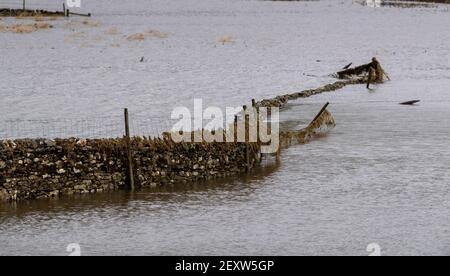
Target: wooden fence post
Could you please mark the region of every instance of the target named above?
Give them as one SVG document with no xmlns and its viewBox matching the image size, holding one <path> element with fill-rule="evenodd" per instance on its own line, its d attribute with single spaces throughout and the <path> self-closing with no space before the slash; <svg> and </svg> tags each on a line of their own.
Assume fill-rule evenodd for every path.
<svg viewBox="0 0 450 276">
<path fill-rule="evenodd" d="M 256 120 L 257 126 L 256 124 L 257 138 L 257 143 L 260 144 L 260 139 L 261 141 L 260 136 L 260 108 L 258 107 L 256 107 L 256 112 L 255 117 L 256 115 Z"/>
<path fill-rule="evenodd" d="M 132 156 L 131 144 L 131 140 L 129 128 L 129 118 L 128 109 L 126 108 L 124 109 L 125 125 L 125 136 L 127 147 L 128 170 L 128 176 L 129 178 L 131 191 L 135 191 L 134 178 Z"/>
<path fill-rule="evenodd" d="M 232 142 L 237 143 L 237 139 L 238 135 L 237 136 L 238 128 L 238 117 L 236 114 L 234 117 L 234 121 L 233 125 L 234 129 L 233 133 L 234 137 L 234 141 Z"/>
<path fill-rule="evenodd" d="M 248 109 L 247 105 L 243 105 L 243 110 L 244 126 L 244 139 L 246 143 L 247 141 L 247 137 L 249 133 L 248 134 L 247 121 L 247 117 L 248 113 L 247 112 L 247 107 Z"/>
<path fill-rule="evenodd" d="M 246 171 L 249 172 L 251 168 L 250 155 L 250 136 L 249 132 L 250 128 L 249 121 L 249 114 L 245 114 L 245 131 L 246 135 L 245 139 L 246 151 Z"/>
<path fill-rule="evenodd" d="M 263 158 L 261 147 L 262 149 L 262 146 L 260 134 L 261 125 L 260 124 L 260 107 L 258 106 L 256 107 L 257 125 L 257 141 L 259 148 L 259 161 L 261 164 L 262 160 L 262 156 Z"/>
<path fill-rule="evenodd" d="M 313 120 L 310 124 L 310 125 L 314 123 L 322 114 L 327 108 L 328 107 L 330 103 L 328 101 L 322 108 L 320 111 Z"/>
<path fill-rule="evenodd" d="M 367 85 L 367 89 L 370 89 L 370 86 L 372 79 L 373 74 L 375 74 L 375 72 L 373 68 L 371 66 L 369 69 L 368 76 Z"/>
</svg>

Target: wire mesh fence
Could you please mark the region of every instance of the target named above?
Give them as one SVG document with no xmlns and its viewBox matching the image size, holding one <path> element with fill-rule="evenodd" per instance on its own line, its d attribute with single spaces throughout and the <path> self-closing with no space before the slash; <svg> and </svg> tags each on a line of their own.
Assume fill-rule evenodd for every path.
<svg viewBox="0 0 450 276">
<path fill-rule="evenodd" d="M 57 138 L 90 138 L 94 139 L 123 137 L 125 130 L 124 116 L 109 116 L 107 117 L 85 118 L 63 119 L 41 119 L 25 120 L 21 119 L 7 120 L 0 120 L 0 140 L 44 138 L 52 139 Z M 150 137 L 161 137 L 163 133 L 172 129 L 174 121 L 166 117 L 154 117 L 134 116 L 130 113 L 129 124 L 131 136 Z"/>
<path fill-rule="evenodd" d="M 25 6 L 26 9 L 33 10 L 52 10 L 50 11 L 62 10 L 63 3 L 67 2 L 65 1 L 67 0 L 0 0 L 0 9 L 21 9 Z"/>
</svg>

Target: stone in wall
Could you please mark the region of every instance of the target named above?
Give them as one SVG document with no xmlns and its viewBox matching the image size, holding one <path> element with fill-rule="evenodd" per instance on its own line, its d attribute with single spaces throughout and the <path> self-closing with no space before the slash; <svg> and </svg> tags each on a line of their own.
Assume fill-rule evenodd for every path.
<svg viewBox="0 0 450 276">
<path fill-rule="evenodd" d="M 0 188 L 0 201 L 6 201 L 10 200 L 10 196 L 6 189 L 2 188 Z"/>
</svg>

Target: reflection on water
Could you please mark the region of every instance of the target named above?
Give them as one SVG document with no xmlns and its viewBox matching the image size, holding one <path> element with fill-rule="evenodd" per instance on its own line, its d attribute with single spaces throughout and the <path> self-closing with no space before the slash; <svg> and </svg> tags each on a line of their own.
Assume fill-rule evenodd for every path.
<svg viewBox="0 0 450 276">
<path fill-rule="evenodd" d="M 264 179 L 271 176 L 280 165 L 266 160 L 263 167 L 255 169 L 251 174 L 244 174 L 238 177 L 209 182 L 187 184 L 177 184 L 131 193 L 124 191 L 91 195 L 66 197 L 58 199 L 46 199 L 0 205 L 0 226 L 2 233 L 0 240 L 2 247 L 1 254 L 50 254 L 65 255 L 65 247 L 70 243 L 80 243 L 85 254 L 115 254 L 129 252 L 126 254 L 164 254 L 164 251 L 151 251 L 150 240 L 142 241 L 141 248 L 134 251 L 125 240 L 129 238 L 134 241 L 138 238 L 136 235 L 153 233 L 165 223 L 172 223 L 169 218 L 184 217 L 190 221 L 193 217 L 201 218 L 201 213 L 208 213 L 208 208 L 221 209 L 225 210 L 229 206 L 247 202 L 252 198 L 255 191 L 264 187 Z M 79 237 L 77 231 L 91 227 L 96 223 L 101 223 L 90 230 L 88 236 L 99 241 L 94 243 L 82 242 L 86 239 Z M 135 222 L 140 225 L 136 231 L 129 229 L 116 233 L 125 237 L 109 240 L 117 227 L 136 227 Z M 200 200 L 208 206 L 201 212 L 197 214 L 196 205 Z M 112 249 L 108 251 L 111 242 L 121 250 Z M 176 234 L 170 230 L 165 234 Z M 164 231 L 160 231 L 159 235 L 165 235 Z M 168 250 L 165 254 L 175 254 Z M 24 228 L 24 223 L 30 226 Z"/>
<path fill-rule="evenodd" d="M 125 208 L 130 204 L 134 204 L 137 202 L 151 202 L 152 204 L 158 202 L 168 202 L 175 201 L 183 204 L 183 199 L 179 195 L 203 195 L 219 193 L 225 193 L 232 194 L 237 192 L 244 197 L 249 195 L 256 187 L 252 187 L 252 183 L 261 181 L 275 172 L 280 165 L 268 160 L 263 162 L 263 166 L 252 171 L 252 174 L 242 174 L 241 176 L 217 180 L 213 182 L 209 181 L 188 184 L 180 183 L 170 184 L 163 187 L 144 189 L 135 193 L 124 191 L 118 191 L 107 193 L 68 196 L 57 199 L 41 199 L 16 203 L 16 202 L 0 205 L 0 209 L 2 216 L 1 222 L 5 223 L 4 219 L 10 216 L 17 218 L 17 219 L 24 218 L 31 214 L 57 214 L 61 212 L 83 211 L 106 208 L 114 206 L 120 209 Z M 140 213 L 140 210 L 131 210 L 126 214 L 131 216 L 136 212 Z M 224 201 L 228 199 L 223 198 Z"/>
<path fill-rule="evenodd" d="M 334 81 L 325 74 L 333 73 L 349 62 L 360 65 L 376 55 L 393 80 L 368 91 L 362 86 L 351 86 L 339 91 L 293 102 L 280 116 L 289 127 L 305 127 L 326 101 L 331 103 L 329 109 L 338 123 L 331 134 L 306 145 L 293 147 L 284 151 L 281 165 L 268 167 L 254 175 L 189 186 L 173 186 L 131 194 L 122 192 L 0 205 L 0 254 L 65 255 L 68 243 L 80 243 L 83 254 L 217 255 L 221 254 L 254 255 L 367 255 L 367 244 L 379 243 L 383 255 L 416 254 L 446 255 L 450 253 L 450 192 L 449 143 L 450 129 L 449 64 L 450 18 L 446 9 L 370 9 L 344 1 L 293 2 L 285 3 L 265 1 L 186 1 L 190 4 L 174 1 L 152 1 L 152 13 L 148 16 L 135 6 L 116 0 L 98 18 L 104 25 L 123 24 L 124 32 L 134 32 L 144 21 L 174 35 L 164 43 L 153 40 L 98 55 L 102 45 L 81 51 L 85 58 L 79 58 L 80 46 L 68 47 L 62 65 L 57 58 L 48 66 L 40 61 L 48 59 L 47 44 L 38 39 L 33 49 L 13 40 L 0 40 L 6 46 L 0 48 L 0 54 L 13 59 L 1 73 L 0 90 L 10 92 L 0 103 L 0 114 L 7 118 L 29 117 L 38 114 L 52 118 L 61 113 L 106 114 L 129 104 L 142 115 L 157 114 L 179 104 L 190 103 L 192 98 L 202 94 L 205 104 L 239 105 L 253 98 L 260 99 L 322 85 Z M 63 69 L 67 60 L 86 65 L 92 63 L 97 65 L 76 75 Z M 237 38 L 234 45 L 214 45 L 215 38 L 228 34 Z M 144 55 L 153 61 L 148 64 L 133 64 L 135 59 Z M 415 99 L 422 100 L 417 106 L 402 106 L 397 103 Z M 30 51 L 26 61 L 16 51 Z M 47 32 L 48 44 L 59 43 Z M 110 17 L 119 6 L 122 17 Z M 44 64 L 37 70 L 23 64 Z M 74 77 L 66 87 L 65 79 L 69 75 Z M 127 12 L 140 15 L 126 17 Z M 362 24 L 369 18 L 373 24 Z"/>
</svg>

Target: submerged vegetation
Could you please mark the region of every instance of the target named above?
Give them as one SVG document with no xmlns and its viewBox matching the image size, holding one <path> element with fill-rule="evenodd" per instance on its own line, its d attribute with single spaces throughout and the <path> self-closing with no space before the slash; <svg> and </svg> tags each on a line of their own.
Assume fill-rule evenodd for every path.
<svg viewBox="0 0 450 276">
<path fill-rule="evenodd" d="M 36 32 L 36 31 L 45 29 L 49 29 L 53 28 L 53 25 L 43 22 L 37 22 L 33 24 L 25 24 L 5 25 L 1 25 L 0 23 L 0 31 L 10 32 L 15 33 L 23 34 Z"/>
</svg>

